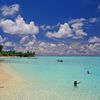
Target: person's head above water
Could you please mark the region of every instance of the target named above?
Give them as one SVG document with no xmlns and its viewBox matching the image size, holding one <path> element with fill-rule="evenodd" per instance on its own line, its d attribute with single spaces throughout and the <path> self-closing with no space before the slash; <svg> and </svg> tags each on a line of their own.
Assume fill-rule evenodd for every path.
<svg viewBox="0 0 100 100">
<path fill-rule="evenodd" d="M 77 83 L 78 84 L 81 82 L 74 81 L 74 87 L 77 87 Z"/>
<path fill-rule="evenodd" d="M 91 74 L 90 71 L 87 70 L 87 74 Z"/>
<path fill-rule="evenodd" d="M 77 87 L 77 81 L 74 81 L 74 87 Z"/>
</svg>

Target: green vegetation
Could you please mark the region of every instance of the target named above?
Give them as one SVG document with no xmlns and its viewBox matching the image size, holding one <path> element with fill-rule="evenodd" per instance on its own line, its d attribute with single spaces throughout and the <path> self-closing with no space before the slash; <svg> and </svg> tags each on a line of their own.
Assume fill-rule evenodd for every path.
<svg viewBox="0 0 100 100">
<path fill-rule="evenodd" d="M 0 52 L 2 52 L 3 47 L 4 46 L 0 45 Z"/>
<path fill-rule="evenodd" d="M 24 57 L 34 57 L 35 56 L 35 52 L 24 52 L 26 53 L 21 52 L 11 51 L 2 51 L 3 47 L 4 46 L 0 45 L 0 56 L 11 56 Z"/>
</svg>

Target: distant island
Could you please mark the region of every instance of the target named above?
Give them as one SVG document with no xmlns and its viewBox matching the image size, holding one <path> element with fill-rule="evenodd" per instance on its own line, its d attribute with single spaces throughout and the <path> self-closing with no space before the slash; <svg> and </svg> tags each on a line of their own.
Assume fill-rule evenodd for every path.
<svg viewBox="0 0 100 100">
<path fill-rule="evenodd" d="M 3 51 L 3 45 L 0 44 L 0 56 L 10 56 L 23 57 L 34 57 L 35 56 L 35 52 L 28 52 L 30 51 L 24 52 L 16 52 L 15 50 L 11 51 Z"/>
</svg>

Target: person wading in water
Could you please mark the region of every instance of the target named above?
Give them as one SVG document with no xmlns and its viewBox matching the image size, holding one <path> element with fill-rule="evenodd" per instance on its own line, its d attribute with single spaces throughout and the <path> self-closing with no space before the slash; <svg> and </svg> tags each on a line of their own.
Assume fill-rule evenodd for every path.
<svg viewBox="0 0 100 100">
<path fill-rule="evenodd" d="M 74 87 L 77 87 L 77 83 L 78 84 L 81 82 L 74 81 Z"/>
</svg>

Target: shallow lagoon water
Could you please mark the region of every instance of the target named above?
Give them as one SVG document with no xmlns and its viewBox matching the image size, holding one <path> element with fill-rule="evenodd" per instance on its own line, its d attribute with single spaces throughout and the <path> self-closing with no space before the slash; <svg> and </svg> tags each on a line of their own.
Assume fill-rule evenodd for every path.
<svg viewBox="0 0 100 100">
<path fill-rule="evenodd" d="M 100 100 L 100 57 L 63 57 L 45 56 L 47 57 L 39 56 L 41 57 L 31 58 L 6 58 L 2 59 L 10 66 L 10 68 L 14 70 L 14 72 L 22 78 L 24 79 L 23 89 L 22 87 L 20 90 L 21 91 L 16 91 L 16 92 L 16 94 L 12 100 Z M 73 84 L 75 80 L 79 82 L 81 82 L 78 86 L 77 88 L 74 88 Z M 58 59 L 62 59 L 64 61 L 62 62 L 57 62 Z M 89 74 L 86 73 L 88 69 L 89 70 L 91 74 L 87 75 Z M 17 92 L 21 92 L 19 93 L 17 93 Z"/>
</svg>

